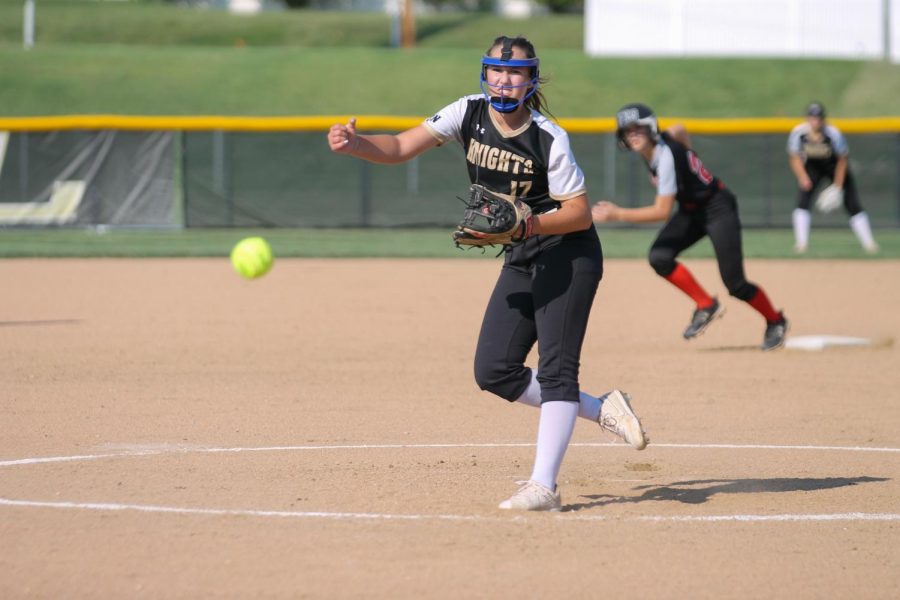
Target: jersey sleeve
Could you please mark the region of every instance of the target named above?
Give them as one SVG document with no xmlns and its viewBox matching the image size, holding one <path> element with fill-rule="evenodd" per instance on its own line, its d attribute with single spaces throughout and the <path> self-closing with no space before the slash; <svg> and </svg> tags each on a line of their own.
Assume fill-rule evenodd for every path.
<svg viewBox="0 0 900 600">
<path fill-rule="evenodd" d="M 789 135 L 786 148 L 788 154 L 795 155 L 801 154 L 801 138 L 803 130 L 802 124 L 793 128 Z"/>
<path fill-rule="evenodd" d="M 836 127 L 830 125 L 826 127 L 828 136 L 831 140 L 834 153 L 838 156 L 847 156 L 849 153 L 849 147 L 845 137 Z"/>
<path fill-rule="evenodd" d="M 675 196 L 678 190 L 677 183 L 677 177 L 674 156 L 671 149 L 666 145 L 661 145 L 657 166 L 657 194 L 665 196 Z"/>
<path fill-rule="evenodd" d="M 448 105 L 424 121 L 423 124 L 442 145 L 452 139 L 461 143 L 463 142 L 461 133 L 462 125 L 468 102 L 466 97 L 464 97 Z"/>
<path fill-rule="evenodd" d="M 585 193 L 586 189 L 584 174 L 577 163 L 571 149 L 568 135 L 564 133 L 555 138 L 550 149 L 547 178 L 550 197 L 558 201 L 564 201 Z"/>
</svg>

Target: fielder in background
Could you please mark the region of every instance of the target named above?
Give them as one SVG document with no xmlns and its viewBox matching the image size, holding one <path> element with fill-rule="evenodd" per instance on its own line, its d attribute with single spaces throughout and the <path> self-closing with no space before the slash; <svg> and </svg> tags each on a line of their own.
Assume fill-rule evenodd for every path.
<svg viewBox="0 0 900 600">
<path fill-rule="evenodd" d="M 687 131 L 680 125 L 659 133 L 656 114 L 646 105 L 636 103 L 624 106 L 617 113 L 617 136 L 621 148 L 638 153 L 644 160 L 657 190 L 654 205 L 628 209 L 607 201 L 598 202 L 592 209 L 594 220 L 599 223 L 620 221 L 636 223 L 666 221 L 649 251 L 649 261 L 655 272 L 688 295 L 697 305 L 690 322 L 682 336 L 689 340 L 701 334 L 713 321 L 724 313 L 724 307 L 699 284 L 688 269 L 676 260 L 679 254 L 708 235 L 712 243 L 722 279 L 731 295 L 747 303 L 762 315 L 766 322 L 762 350 L 773 350 L 783 345 L 789 325 L 783 313 L 775 309 L 763 289 L 746 279 L 744 272 L 740 221 L 735 196 L 718 178 L 711 174 L 689 146 L 690 142 Z"/>
<path fill-rule="evenodd" d="M 789 136 L 787 146 L 790 167 L 796 177 L 799 189 L 797 206 L 792 215 L 796 252 L 805 253 L 808 247 L 811 222 L 810 206 L 813 196 L 823 180 L 829 180 L 832 184 L 821 190 L 815 206 L 824 213 L 831 212 L 842 205 L 850 217 L 849 222 L 851 228 L 865 251 L 871 254 L 879 252 L 879 246 L 874 240 L 868 216 L 862 208 L 854 178 L 849 166 L 849 148 L 844 136 L 837 128 L 826 122 L 826 111 L 822 104 L 815 102 L 808 105 L 806 112 L 806 121 L 794 127 Z"/>
<path fill-rule="evenodd" d="M 502 36 L 495 39 L 481 60 L 481 94 L 468 95 L 456 100 L 419 125 L 395 135 L 363 135 L 356 133 L 355 120 L 332 126 L 327 136 L 331 150 L 378 163 L 401 163 L 450 140 L 461 144 L 465 154 L 470 182 L 499 193 L 511 194 L 529 205 L 533 214 L 531 226 L 523 229 L 522 240 L 504 247 L 504 262 L 484 315 L 474 361 L 475 380 L 480 387 L 506 400 L 540 408 L 535 461 L 530 479 L 498 507 L 521 510 L 560 510 L 562 499 L 555 483 L 578 416 L 586 418 L 620 436 L 639 451 L 648 443 L 626 395 L 617 389 L 597 397 L 579 391 L 580 354 L 595 293 L 602 275 L 602 251 L 592 220 L 583 173 L 572 154 L 567 133 L 541 113 L 547 110 L 540 88 L 539 61 L 529 40 Z M 536 342 L 540 351 L 537 370 L 523 364 Z"/>
</svg>

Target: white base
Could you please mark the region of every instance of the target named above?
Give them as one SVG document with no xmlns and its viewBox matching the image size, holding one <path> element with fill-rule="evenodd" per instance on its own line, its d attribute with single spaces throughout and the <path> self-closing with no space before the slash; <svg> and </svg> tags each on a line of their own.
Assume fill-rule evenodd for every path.
<svg viewBox="0 0 900 600">
<path fill-rule="evenodd" d="M 828 347 L 845 346 L 865 347 L 874 345 L 870 338 L 828 335 L 809 335 L 805 336 L 789 337 L 785 342 L 785 348 L 815 351 L 819 351 Z"/>
</svg>

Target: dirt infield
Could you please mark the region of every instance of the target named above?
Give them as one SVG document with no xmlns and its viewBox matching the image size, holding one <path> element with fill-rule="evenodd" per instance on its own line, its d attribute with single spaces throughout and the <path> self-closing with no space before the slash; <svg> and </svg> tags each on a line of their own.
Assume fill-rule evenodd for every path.
<svg viewBox="0 0 900 600">
<path fill-rule="evenodd" d="M 652 444 L 639 454 L 581 420 L 561 474 L 564 513 L 508 515 L 494 507 L 530 474 L 538 412 L 479 392 L 473 381 L 471 361 L 481 315 L 498 268 L 498 261 L 279 260 L 268 277 L 250 282 L 237 278 L 226 260 L 170 260 L 9 260 L 0 262 L 0 432 L 0 597 L 545 598 L 900 598 L 900 367 L 900 333 L 900 261 L 757 261 L 748 263 L 748 276 L 763 285 L 792 321 L 791 336 L 826 334 L 870 337 L 878 347 L 760 353 L 763 326 L 758 314 L 725 294 L 712 261 L 692 261 L 695 272 L 726 304 L 727 314 L 695 342 L 680 339 L 692 306 L 640 261 L 609 261 L 584 345 L 582 387 L 598 393 L 618 386 L 631 392 Z"/>
</svg>

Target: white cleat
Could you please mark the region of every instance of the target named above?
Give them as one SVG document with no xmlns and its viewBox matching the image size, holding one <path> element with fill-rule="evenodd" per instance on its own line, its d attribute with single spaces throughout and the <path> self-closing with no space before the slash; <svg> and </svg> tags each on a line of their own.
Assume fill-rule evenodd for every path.
<svg viewBox="0 0 900 600">
<path fill-rule="evenodd" d="M 601 427 L 620 437 L 637 450 L 643 450 L 647 445 L 649 441 L 638 418 L 630 407 L 630 396 L 619 390 L 612 390 L 604 398 L 597 421 Z"/>
<path fill-rule="evenodd" d="M 539 511 L 549 511 L 556 512 L 561 510 L 561 497 L 559 492 L 551 490 L 538 482 L 530 481 L 516 482 L 522 485 L 513 496 L 499 504 L 499 509 L 512 510 Z"/>
</svg>

